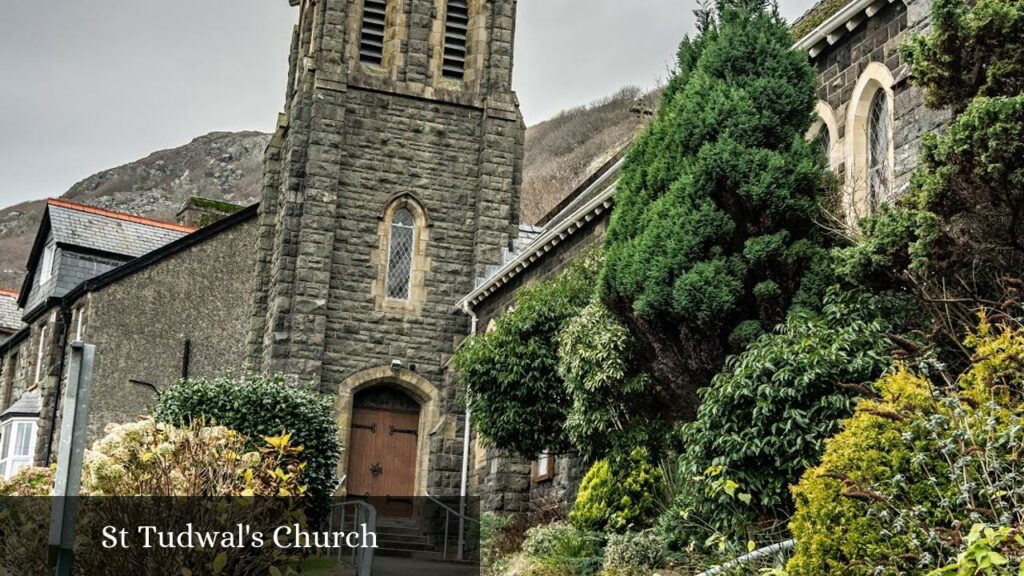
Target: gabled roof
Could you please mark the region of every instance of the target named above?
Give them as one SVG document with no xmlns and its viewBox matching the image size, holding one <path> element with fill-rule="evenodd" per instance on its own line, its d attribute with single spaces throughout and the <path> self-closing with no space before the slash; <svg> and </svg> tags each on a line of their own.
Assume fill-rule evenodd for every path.
<svg viewBox="0 0 1024 576">
<path fill-rule="evenodd" d="M 19 294 L 17 292 L 0 289 L 0 335 L 7 333 L 12 333 L 18 330 L 23 326 L 21 321 L 22 311 L 17 302 Z"/>
<path fill-rule="evenodd" d="M 590 221 L 611 209 L 624 160 L 620 153 L 601 168 L 570 196 L 571 200 L 558 207 L 541 232 L 531 231 L 534 239 L 513 257 L 495 270 L 479 283 L 475 289 L 459 301 L 456 307 L 464 310 L 472 309 L 501 287 L 542 258 L 557 245 L 579 231 Z"/>
<path fill-rule="evenodd" d="M 821 0 L 795 22 L 791 29 L 793 33 L 798 39 L 794 48 L 808 52 L 812 59 L 828 47 L 836 43 L 845 35 L 854 30 L 866 20 L 874 16 L 896 0 Z"/>
<path fill-rule="evenodd" d="M 195 228 L 109 211 L 61 200 L 50 199 L 46 205 L 53 234 L 57 243 L 128 256 L 138 257 L 175 240 L 196 230 Z"/>
<path fill-rule="evenodd" d="M 51 232 L 56 243 L 63 248 L 120 257 L 127 261 L 153 251 L 193 232 L 195 228 L 97 208 L 59 199 L 49 199 L 33 245 L 27 265 L 28 271 L 18 303 L 23 307 L 33 284 L 36 266 Z"/>
</svg>

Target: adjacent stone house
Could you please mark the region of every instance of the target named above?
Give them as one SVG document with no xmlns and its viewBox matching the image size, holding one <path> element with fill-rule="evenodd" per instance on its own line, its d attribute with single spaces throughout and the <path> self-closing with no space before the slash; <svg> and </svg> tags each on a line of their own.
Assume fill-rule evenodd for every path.
<svg viewBox="0 0 1024 576">
<path fill-rule="evenodd" d="M 586 249 L 603 241 L 622 161 L 620 152 L 536 226 L 520 226 L 518 211 L 525 129 L 511 82 L 516 0 L 289 0 L 299 11 L 292 41 L 285 107 L 266 153 L 262 203 L 219 219 L 223 208 L 193 201 L 182 211 L 200 231 L 50 201 L 29 265 L 31 273 L 18 300 L 25 324 L 1 345 L 0 442 L 18 448 L 18 465 L 50 463 L 68 345 L 79 338 L 98 345 L 91 438 L 108 423 L 130 420 L 146 412 L 156 392 L 184 377 L 276 372 L 333 395 L 346 451 L 339 466 L 342 494 L 388 496 L 480 494 L 487 510 L 519 511 L 548 502 L 571 502 L 586 464 L 571 454 L 543 454 L 531 463 L 475 443 L 459 400 L 461 390 L 449 360 L 466 336 L 483 332 L 514 303 L 520 286 L 556 274 Z M 819 74 L 819 120 L 807 135 L 821 143 L 844 184 L 847 218 L 867 211 L 905 191 L 924 132 L 940 128 L 947 115 L 925 109 L 895 48 L 907 37 L 927 27 L 928 0 L 853 0 L 847 3 L 823 1 L 794 26 L 801 34 L 794 48 L 807 51 Z"/>
</svg>

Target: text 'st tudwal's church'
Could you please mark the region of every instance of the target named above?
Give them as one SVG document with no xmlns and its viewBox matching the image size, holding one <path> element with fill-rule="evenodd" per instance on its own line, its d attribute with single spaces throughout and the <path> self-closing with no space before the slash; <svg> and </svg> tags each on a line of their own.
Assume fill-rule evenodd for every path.
<svg viewBox="0 0 1024 576">
<path fill-rule="evenodd" d="M 349 493 L 377 495 L 448 494 L 461 483 L 462 420 L 454 391 L 446 385 L 447 364 L 457 343 L 467 335 L 470 322 L 454 305 L 490 267 L 498 266 L 517 231 L 524 126 L 511 85 L 516 0 L 304 0 L 293 40 L 286 108 L 268 151 L 259 223 L 255 292 L 249 350 L 252 371 L 283 374 L 337 396 L 337 409 L 347 455 L 340 470 Z"/>
</svg>

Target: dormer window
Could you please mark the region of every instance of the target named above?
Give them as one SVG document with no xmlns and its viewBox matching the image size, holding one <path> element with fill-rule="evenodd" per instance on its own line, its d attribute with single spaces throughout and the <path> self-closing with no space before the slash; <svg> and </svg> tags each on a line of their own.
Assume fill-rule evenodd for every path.
<svg viewBox="0 0 1024 576">
<path fill-rule="evenodd" d="M 359 49 L 359 57 L 361 62 L 378 66 L 383 64 L 387 6 L 386 0 L 364 0 L 362 20 L 362 28 Z"/>
<path fill-rule="evenodd" d="M 51 279 L 54 265 L 56 247 L 54 241 L 51 239 L 47 244 L 43 250 L 39 273 L 39 284 L 42 285 Z"/>
<path fill-rule="evenodd" d="M 467 50 L 467 39 L 469 24 L 469 9 L 468 0 L 449 0 L 447 6 L 443 54 L 442 73 L 444 77 L 452 79 L 462 80 L 465 74 Z"/>
</svg>

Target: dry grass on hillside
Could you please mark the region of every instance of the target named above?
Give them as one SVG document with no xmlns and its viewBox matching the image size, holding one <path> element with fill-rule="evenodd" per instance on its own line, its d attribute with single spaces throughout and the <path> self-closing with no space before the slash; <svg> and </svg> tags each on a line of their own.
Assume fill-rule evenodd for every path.
<svg viewBox="0 0 1024 576">
<path fill-rule="evenodd" d="M 530 127 L 526 135 L 526 152 L 521 208 L 521 222 L 535 224 L 586 179 L 592 173 L 627 145 L 646 123 L 656 105 L 660 91 L 646 92 L 637 87 L 627 87 L 613 95 L 590 104 L 565 111 L 549 120 Z"/>
</svg>

